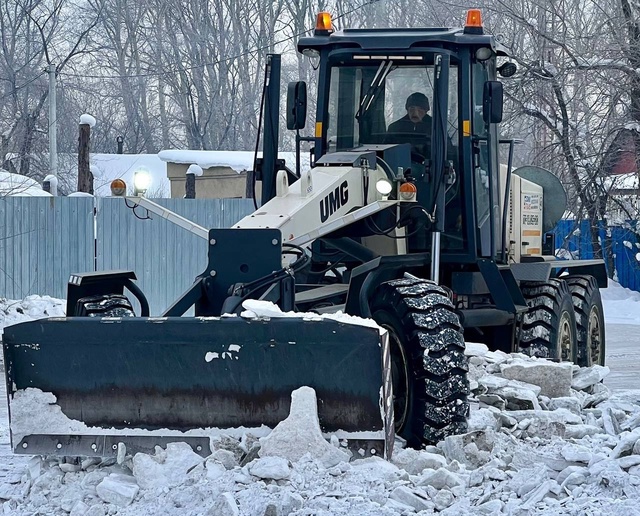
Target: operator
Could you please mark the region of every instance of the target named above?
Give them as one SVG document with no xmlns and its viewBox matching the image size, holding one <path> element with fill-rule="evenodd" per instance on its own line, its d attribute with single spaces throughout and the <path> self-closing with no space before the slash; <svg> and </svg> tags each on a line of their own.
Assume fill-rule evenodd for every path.
<svg viewBox="0 0 640 516">
<path fill-rule="evenodd" d="M 426 95 L 420 92 L 413 92 L 406 100 L 405 107 L 407 114 L 398 120 L 390 124 L 385 139 L 385 143 L 398 144 L 411 143 L 412 161 L 417 162 L 412 165 L 412 174 L 416 179 L 420 180 L 424 177 L 425 171 L 422 160 L 430 158 L 432 127 L 432 118 L 428 113 L 430 109 L 429 101 Z M 462 222 L 460 200 L 458 193 L 460 187 L 456 186 L 451 191 L 446 202 L 447 212 L 445 216 L 446 234 L 460 233 Z M 455 165 L 457 161 L 457 148 L 447 134 L 447 159 L 452 161 Z M 460 242 L 453 242 L 450 247 L 460 247 Z"/>
<path fill-rule="evenodd" d="M 428 157 L 428 150 L 431 141 L 432 123 L 432 118 L 427 114 L 430 108 L 427 96 L 419 92 L 413 92 L 406 100 L 405 107 L 407 114 L 398 120 L 389 125 L 385 141 L 385 143 L 399 144 L 404 143 L 410 143 L 412 147 L 412 151 L 424 157 Z"/>
</svg>

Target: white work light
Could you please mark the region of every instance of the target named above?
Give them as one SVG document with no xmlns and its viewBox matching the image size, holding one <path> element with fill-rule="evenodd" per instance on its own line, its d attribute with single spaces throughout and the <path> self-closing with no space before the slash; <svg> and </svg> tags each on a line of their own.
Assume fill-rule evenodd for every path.
<svg viewBox="0 0 640 516">
<path fill-rule="evenodd" d="M 151 183 L 151 175 L 149 171 L 145 168 L 141 168 L 134 172 L 134 195 L 139 196 L 144 195 L 149 188 Z"/>
<path fill-rule="evenodd" d="M 393 188 L 391 182 L 386 179 L 381 179 L 376 182 L 376 188 L 377 192 L 383 196 L 383 198 L 386 198 L 391 192 Z"/>
</svg>

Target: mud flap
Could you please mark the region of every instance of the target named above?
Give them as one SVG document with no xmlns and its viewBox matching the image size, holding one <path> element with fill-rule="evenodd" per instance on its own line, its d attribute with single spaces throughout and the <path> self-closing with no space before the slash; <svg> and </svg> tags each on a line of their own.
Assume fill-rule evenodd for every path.
<svg viewBox="0 0 640 516">
<path fill-rule="evenodd" d="M 377 329 L 329 320 L 305 320 L 301 318 L 276 318 L 268 320 L 249 320 L 238 317 L 220 318 L 57 318 L 18 324 L 5 328 L 3 342 L 10 419 L 17 392 L 31 387 L 55 395 L 64 416 L 88 425 L 87 434 L 96 434 L 95 429 L 164 429 L 184 431 L 198 429 L 273 426 L 288 416 L 291 392 L 302 385 L 313 387 L 317 393 L 320 424 L 324 432 L 366 432 L 365 438 L 386 439 L 388 452 L 393 441 L 393 416 L 387 409 L 391 404 L 389 353 L 387 339 L 381 337 Z M 49 428 L 32 428 L 21 432 L 20 436 L 48 434 Z M 33 453 L 15 441 L 12 425 L 12 444 L 16 452 Z M 38 453 L 63 453 L 54 438 L 51 450 Z M 47 448 L 49 440 L 39 437 L 38 446 Z"/>
</svg>

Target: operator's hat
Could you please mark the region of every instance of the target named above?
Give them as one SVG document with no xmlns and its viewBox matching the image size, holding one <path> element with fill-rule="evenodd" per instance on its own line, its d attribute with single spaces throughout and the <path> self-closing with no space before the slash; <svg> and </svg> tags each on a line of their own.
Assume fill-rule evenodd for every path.
<svg viewBox="0 0 640 516">
<path fill-rule="evenodd" d="M 418 92 L 414 92 L 408 97 L 405 105 L 405 109 L 407 109 L 411 106 L 421 107 L 427 111 L 429 111 L 429 101 L 427 97 L 422 93 Z"/>
</svg>

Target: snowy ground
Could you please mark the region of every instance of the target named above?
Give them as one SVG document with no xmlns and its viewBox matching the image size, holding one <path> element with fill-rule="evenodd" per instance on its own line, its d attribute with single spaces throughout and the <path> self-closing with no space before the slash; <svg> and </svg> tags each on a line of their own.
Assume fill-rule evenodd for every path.
<svg viewBox="0 0 640 516">
<path fill-rule="evenodd" d="M 312 391 L 299 391 L 293 414 L 262 443 L 246 435 L 242 442 L 232 439 L 220 440 L 213 455 L 205 460 L 178 443 L 152 456 L 141 454 L 117 462 L 77 461 L 13 456 L 10 451 L 6 405 L 0 403 L 0 500 L 5 514 L 95 516 L 108 515 L 272 515 L 390 515 L 438 513 L 459 516 L 482 514 L 607 515 L 640 515 L 640 385 L 635 379 L 640 358 L 640 294 L 614 285 L 603 292 L 608 339 L 607 362 L 612 372 L 601 382 L 607 368 L 579 369 L 486 351 L 480 346 L 469 346 L 473 398 L 470 434 L 452 437 L 424 451 L 397 450 L 391 463 L 376 458 L 345 461 L 344 451 L 320 440 L 314 423 Z M 0 327 L 37 317 L 63 315 L 63 301 L 33 296 L 23 301 L 0 301 Z"/>
<path fill-rule="evenodd" d="M 611 369 L 611 373 L 605 380 L 605 384 L 614 389 L 640 389 L 640 382 L 638 382 L 638 371 L 640 364 L 640 333 L 637 326 L 640 325 L 640 293 L 625 289 L 615 284 L 604 292 L 605 312 L 607 337 L 606 363 Z"/>
</svg>

